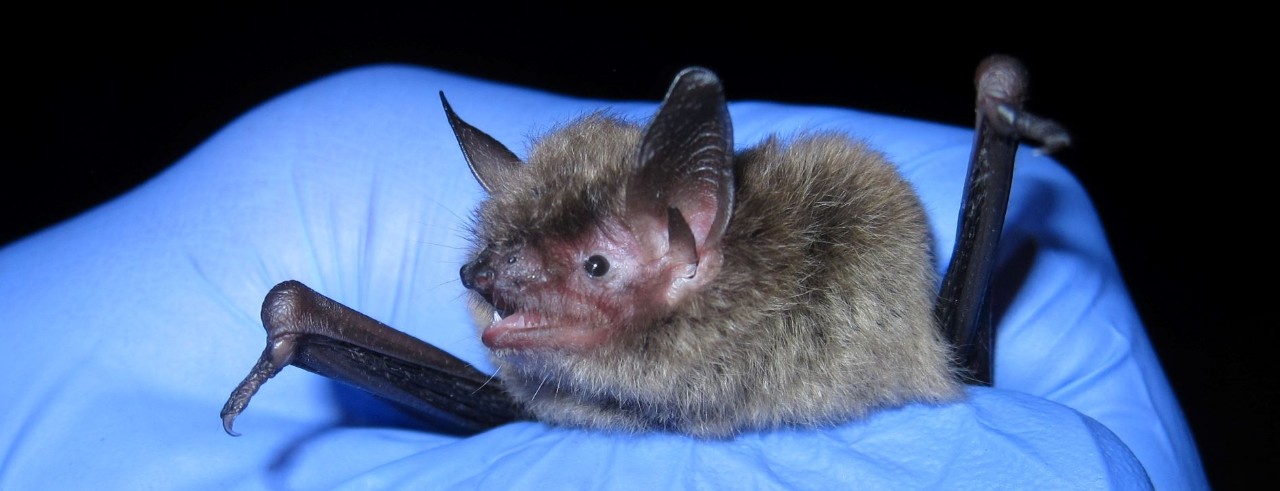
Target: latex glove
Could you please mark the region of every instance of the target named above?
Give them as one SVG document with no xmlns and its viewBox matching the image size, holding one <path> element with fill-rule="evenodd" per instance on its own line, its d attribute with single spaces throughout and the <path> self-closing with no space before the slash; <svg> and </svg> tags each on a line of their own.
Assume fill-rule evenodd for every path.
<svg viewBox="0 0 1280 491">
<path fill-rule="evenodd" d="M 229 489 L 371 487 L 519 489 L 576 488 L 974 488 L 1063 489 L 1144 487 L 1174 489 L 1207 487 L 1193 441 L 1119 277 L 1094 211 L 1080 186 L 1056 162 L 1020 152 L 995 299 L 999 318 L 995 389 L 972 388 L 965 402 L 940 407 L 912 405 L 830 429 L 750 433 L 728 441 L 706 441 L 670 434 L 620 435 L 517 422 L 467 439 L 432 433 L 360 391 L 291 367 L 267 384 L 237 423 L 240 439 L 223 434 L 217 412 L 261 351 L 264 334 L 257 315 L 264 293 L 281 280 L 297 279 L 332 298 L 488 369 L 489 365 L 465 309 L 457 269 L 463 262 L 470 211 L 481 196 L 440 108 L 437 91 L 444 90 L 461 116 L 522 154 L 522 141 L 603 105 L 639 120 L 653 115 L 658 102 L 619 103 L 574 99 L 412 67 L 382 66 L 344 72 L 290 92 L 244 115 L 153 180 L 112 202 L 0 250 L 0 442 L 0 489 L 139 488 Z M 939 269 L 948 261 L 972 131 L 836 108 L 735 101 L 730 107 L 740 149 L 772 133 L 831 128 L 863 137 L 895 161 L 924 198 L 937 241 Z"/>
</svg>

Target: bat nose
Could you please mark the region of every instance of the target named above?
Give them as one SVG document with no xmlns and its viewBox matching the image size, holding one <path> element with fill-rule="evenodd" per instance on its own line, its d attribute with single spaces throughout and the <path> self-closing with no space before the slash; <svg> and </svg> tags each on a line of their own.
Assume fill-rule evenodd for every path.
<svg viewBox="0 0 1280 491">
<path fill-rule="evenodd" d="M 492 291 L 495 274 L 494 270 L 487 264 L 487 261 L 477 260 L 477 261 L 465 264 L 460 269 L 459 274 L 464 287 L 475 291 L 482 294 L 486 294 Z"/>
</svg>

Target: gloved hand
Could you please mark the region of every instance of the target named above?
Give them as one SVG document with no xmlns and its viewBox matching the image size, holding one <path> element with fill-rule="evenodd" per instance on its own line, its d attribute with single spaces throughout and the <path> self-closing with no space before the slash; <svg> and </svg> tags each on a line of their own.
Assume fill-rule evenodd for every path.
<svg viewBox="0 0 1280 491">
<path fill-rule="evenodd" d="M 208 489 L 312 488 L 623 489 L 716 488 L 1129 488 L 1154 484 L 1159 489 L 1207 488 L 1192 438 L 1122 283 L 1093 209 L 1079 184 L 1055 162 L 1024 149 L 1019 158 L 994 297 L 999 317 L 994 388 L 972 388 L 965 402 L 942 406 L 912 405 L 830 429 L 749 433 L 733 440 L 707 441 L 669 434 L 624 435 L 517 423 L 465 438 L 431 431 L 362 392 L 291 367 L 267 384 L 237 423 L 240 439 L 222 433 L 218 413 L 228 394 L 258 356 L 264 335 L 258 316 L 263 295 L 278 282 L 294 278 L 338 301 L 486 368 L 491 368 L 466 311 L 457 271 L 464 260 L 470 211 L 481 197 L 438 103 L 441 89 L 464 118 L 521 153 L 520 143 L 554 125 L 605 105 L 637 120 L 653 115 L 657 101 L 614 103 L 568 98 L 414 67 L 380 66 L 344 72 L 288 93 L 242 116 L 160 175 L 120 198 L 0 250 L 0 442 L 0 488 Z M 730 105 L 738 147 L 805 129 L 839 130 L 863 137 L 894 160 L 921 194 L 930 215 L 941 270 L 949 256 L 972 135 L 969 130 L 843 109 L 738 101 Z"/>
</svg>

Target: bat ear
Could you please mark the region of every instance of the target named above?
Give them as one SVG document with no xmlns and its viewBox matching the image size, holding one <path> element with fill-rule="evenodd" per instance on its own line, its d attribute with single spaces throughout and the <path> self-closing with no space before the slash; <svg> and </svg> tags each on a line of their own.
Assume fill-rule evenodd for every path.
<svg viewBox="0 0 1280 491">
<path fill-rule="evenodd" d="M 448 120 L 473 175 L 485 190 L 491 194 L 497 189 L 504 187 L 516 169 L 523 165 L 521 160 L 512 152 L 494 138 L 462 120 L 453 110 L 441 90 L 439 94 Z"/>
<path fill-rule="evenodd" d="M 704 68 L 693 67 L 681 71 L 676 77 L 655 117 L 646 129 L 639 148 L 638 166 L 626 186 L 626 204 L 629 223 L 640 224 L 646 230 L 667 230 L 665 234 L 640 233 L 649 251 L 662 251 L 688 257 L 696 264 L 699 254 L 717 246 L 729 222 L 734 202 L 733 150 L 732 127 L 721 83 L 714 73 Z M 655 243 L 665 238 L 666 244 Z"/>
</svg>

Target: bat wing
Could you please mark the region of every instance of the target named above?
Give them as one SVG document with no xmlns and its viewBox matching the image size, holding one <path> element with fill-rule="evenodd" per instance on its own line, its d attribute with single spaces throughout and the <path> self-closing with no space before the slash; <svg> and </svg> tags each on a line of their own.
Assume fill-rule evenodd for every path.
<svg viewBox="0 0 1280 491">
<path fill-rule="evenodd" d="M 1026 139 L 1040 143 L 1044 152 L 1052 151 L 1070 144 L 1065 130 L 1054 122 L 1031 114 L 1022 109 L 1026 86 L 1026 70 L 1014 59 L 996 54 L 979 65 L 977 76 L 977 118 L 974 143 L 961 206 L 957 237 L 949 267 L 943 281 L 935 314 L 944 333 L 957 351 L 957 356 L 968 382 L 984 385 L 993 384 L 994 328 L 986 299 L 1011 188 L 1016 151 L 1019 141 Z"/>
<path fill-rule="evenodd" d="M 234 420 L 247 406 L 251 398 L 265 382 L 290 364 L 306 370 L 353 385 L 426 417 L 453 425 L 466 432 L 477 432 L 524 417 L 523 411 L 503 389 L 501 382 L 438 348 L 392 328 L 322 295 L 297 281 L 286 281 L 273 288 L 267 295 L 262 308 L 263 325 L 267 332 L 267 346 L 249 374 L 233 391 L 221 412 L 224 428 L 230 435 L 238 435 L 233 429 Z"/>
</svg>

